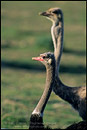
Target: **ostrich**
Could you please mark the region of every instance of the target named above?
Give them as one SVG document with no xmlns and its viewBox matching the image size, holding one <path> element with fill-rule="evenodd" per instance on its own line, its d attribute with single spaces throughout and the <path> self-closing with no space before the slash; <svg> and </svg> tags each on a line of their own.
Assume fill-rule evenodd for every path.
<svg viewBox="0 0 87 130">
<path fill-rule="evenodd" d="M 54 54 L 53 54 L 49 52 L 41 54 L 40 55 L 39 57 L 35 57 L 31 59 L 39 61 L 41 62 L 45 65 L 47 73 L 46 71 L 46 83 L 44 91 L 37 105 L 31 115 L 30 120 L 30 127 L 29 129 L 44 128 L 43 121 L 43 113 L 46 105 L 51 93 L 53 85 L 55 80 L 54 81 L 55 77 L 55 61 Z"/>
<path fill-rule="evenodd" d="M 36 130 L 40 129 L 45 130 L 56 130 L 54 129 L 49 128 L 51 127 L 44 128 L 43 120 L 43 116 L 44 110 L 46 106 L 46 105 L 51 93 L 53 85 L 54 85 L 55 73 L 55 58 L 53 53 L 48 52 L 46 53 L 41 54 L 39 57 L 34 57 L 31 59 L 36 60 L 41 62 L 45 65 L 47 73 L 46 76 L 46 83 L 44 91 L 37 105 L 33 111 L 31 115 L 30 120 L 29 130 Z M 86 130 L 87 129 L 86 122 L 80 121 L 82 122 L 76 123 L 71 125 L 64 129 L 73 129 L 71 128 L 78 130 L 82 130 L 82 129 Z M 62 130 L 59 128 L 57 128 L 57 130 Z"/>
<path fill-rule="evenodd" d="M 59 66 L 62 53 L 63 49 L 63 36 L 64 30 L 63 17 L 63 13 L 61 9 L 59 8 L 52 8 L 44 12 L 40 13 L 40 15 L 44 16 L 50 20 L 51 20 L 53 24 L 51 28 L 51 33 L 53 41 L 54 47 L 54 53 L 56 62 L 55 75 L 55 82 L 53 88 L 54 93 L 64 100 L 68 102 L 70 104 L 78 111 L 80 116 L 81 116 L 83 120 L 86 120 L 86 88 L 85 86 L 77 87 L 70 87 L 66 85 L 64 85 L 61 81 L 59 77 Z"/>
</svg>

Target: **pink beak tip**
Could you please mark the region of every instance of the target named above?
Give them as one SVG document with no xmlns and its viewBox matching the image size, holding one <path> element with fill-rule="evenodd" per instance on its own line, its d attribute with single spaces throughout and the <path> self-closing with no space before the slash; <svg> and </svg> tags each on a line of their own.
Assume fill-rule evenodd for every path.
<svg viewBox="0 0 87 130">
<path fill-rule="evenodd" d="M 44 61 L 42 57 L 32 57 L 32 60 L 43 61 Z"/>
</svg>

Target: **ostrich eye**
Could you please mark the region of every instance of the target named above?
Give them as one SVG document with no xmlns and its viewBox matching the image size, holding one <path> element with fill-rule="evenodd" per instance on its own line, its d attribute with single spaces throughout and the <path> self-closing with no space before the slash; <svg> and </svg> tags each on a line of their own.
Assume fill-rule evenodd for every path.
<svg viewBox="0 0 87 130">
<path fill-rule="evenodd" d="M 52 12 L 56 14 L 59 12 L 55 10 L 55 11 Z"/>
</svg>

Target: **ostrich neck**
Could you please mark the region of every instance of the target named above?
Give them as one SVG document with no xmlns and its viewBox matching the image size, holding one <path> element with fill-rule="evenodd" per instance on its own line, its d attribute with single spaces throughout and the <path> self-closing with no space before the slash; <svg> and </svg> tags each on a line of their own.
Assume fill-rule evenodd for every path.
<svg viewBox="0 0 87 130">
<path fill-rule="evenodd" d="M 55 81 L 53 89 L 54 93 L 64 100 L 68 102 L 69 102 L 77 111 L 80 103 L 80 101 L 82 97 L 81 95 L 80 97 L 81 93 L 79 95 L 79 92 L 82 88 L 84 91 L 84 86 L 83 88 L 81 87 L 70 87 L 66 85 L 64 85 L 61 81 L 58 76 L 55 76 Z"/>
<path fill-rule="evenodd" d="M 40 116 L 43 116 L 43 113 L 48 100 L 51 93 L 54 81 L 55 75 L 55 68 L 54 67 L 50 67 L 45 70 L 47 70 L 46 75 L 46 83 L 44 91 L 37 105 L 32 114 L 40 114 Z"/>
<path fill-rule="evenodd" d="M 56 73 L 58 76 L 59 70 L 59 66 L 62 53 L 63 49 L 63 34 L 64 30 L 63 23 L 63 19 L 62 22 L 58 22 L 57 24 L 57 22 L 52 24 L 54 25 L 51 27 L 51 33 L 54 46 L 54 52 L 56 63 Z"/>
<path fill-rule="evenodd" d="M 54 53 L 56 62 L 55 77 L 55 81 L 54 85 L 53 90 L 55 93 L 57 95 L 63 99 L 64 100 L 68 102 L 76 109 L 78 109 L 79 101 L 80 103 L 80 98 L 77 93 L 78 93 L 79 88 L 75 87 L 69 87 L 65 85 L 60 81 L 59 76 L 59 66 L 62 53 L 63 49 L 63 32 L 64 34 L 63 19 L 61 22 L 57 23 L 58 22 L 54 23 L 53 24 L 53 25 L 51 29 L 51 32 L 54 45 Z"/>
</svg>

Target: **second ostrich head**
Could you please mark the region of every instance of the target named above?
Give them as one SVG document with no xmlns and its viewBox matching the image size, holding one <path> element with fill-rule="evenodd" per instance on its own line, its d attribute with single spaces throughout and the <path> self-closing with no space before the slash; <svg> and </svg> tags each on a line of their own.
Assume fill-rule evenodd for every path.
<svg viewBox="0 0 87 130">
<path fill-rule="evenodd" d="M 44 16 L 50 20 L 54 23 L 56 23 L 57 21 L 57 23 L 61 21 L 62 21 L 63 17 L 63 14 L 61 9 L 59 8 L 51 8 L 46 11 L 41 13 L 38 13 L 43 16 Z"/>
<path fill-rule="evenodd" d="M 54 52 L 56 63 L 56 75 L 58 75 L 59 71 L 59 66 L 62 53 L 63 49 L 63 42 L 64 28 L 63 13 L 61 9 L 57 7 L 55 8 L 51 8 L 44 12 L 40 13 L 40 15 L 44 16 L 50 20 L 51 21 L 52 21 L 51 33 L 54 46 Z"/>
</svg>

